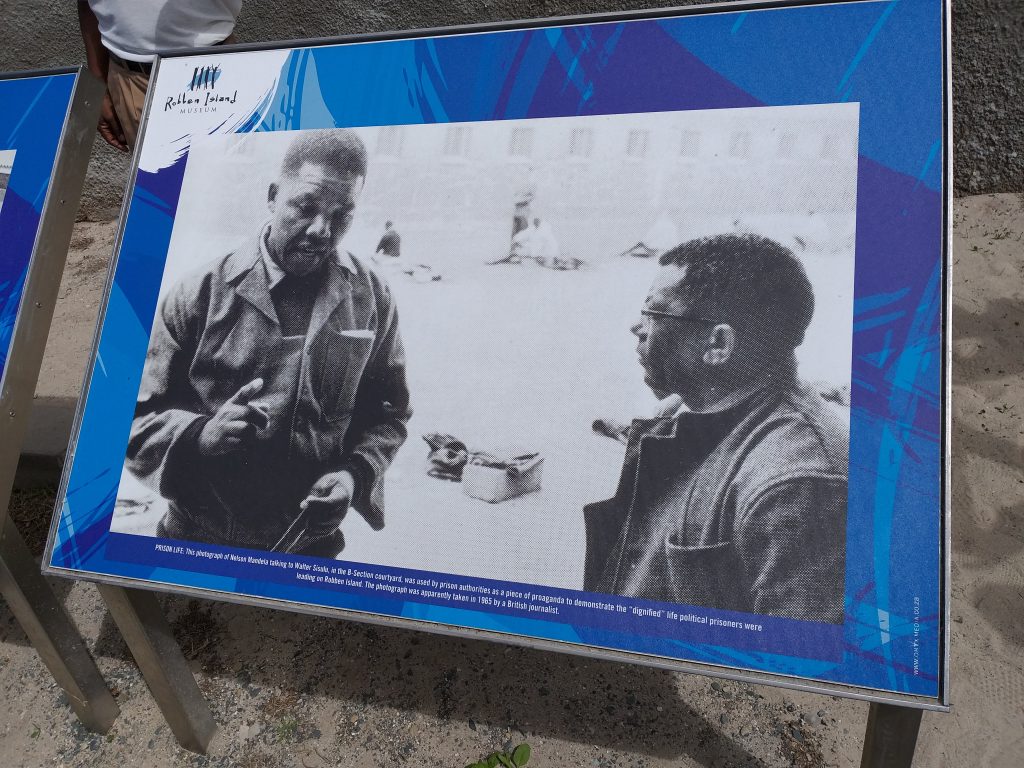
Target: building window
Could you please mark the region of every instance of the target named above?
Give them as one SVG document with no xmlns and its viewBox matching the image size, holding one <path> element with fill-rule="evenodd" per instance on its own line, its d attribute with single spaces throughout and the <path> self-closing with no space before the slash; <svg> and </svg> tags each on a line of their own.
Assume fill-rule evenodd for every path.
<svg viewBox="0 0 1024 768">
<path fill-rule="evenodd" d="M 731 134 L 729 148 L 729 156 L 736 158 L 745 158 L 749 155 L 751 137 L 748 132 L 742 131 Z"/>
<path fill-rule="evenodd" d="M 387 126 L 381 128 L 378 134 L 376 146 L 376 152 L 379 155 L 392 156 L 400 156 L 402 151 L 403 137 L 402 127 L 398 126 Z"/>
<path fill-rule="evenodd" d="M 510 156 L 523 157 L 528 157 L 532 155 L 533 135 L 533 128 L 519 127 L 513 129 L 510 135 L 509 142 L 508 153 Z"/>
<path fill-rule="evenodd" d="M 784 159 L 788 159 L 794 157 L 797 135 L 793 133 L 784 133 L 779 137 L 778 148 L 778 156 Z"/>
<path fill-rule="evenodd" d="M 569 155 L 579 157 L 588 157 L 592 154 L 593 148 L 593 134 L 591 129 L 587 128 L 574 128 L 570 134 Z"/>
<path fill-rule="evenodd" d="M 648 144 L 649 132 L 645 130 L 630 130 L 627 137 L 626 152 L 627 156 L 637 158 L 641 158 L 646 155 Z"/>
<path fill-rule="evenodd" d="M 469 127 L 465 126 L 450 126 L 447 131 L 445 141 L 443 155 L 453 157 L 463 157 L 468 154 L 470 131 Z"/>
<path fill-rule="evenodd" d="M 690 130 L 683 130 L 681 135 L 680 156 L 688 158 L 695 158 L 699 156 L 701 135 L 698 131 Z"/>
</svg>

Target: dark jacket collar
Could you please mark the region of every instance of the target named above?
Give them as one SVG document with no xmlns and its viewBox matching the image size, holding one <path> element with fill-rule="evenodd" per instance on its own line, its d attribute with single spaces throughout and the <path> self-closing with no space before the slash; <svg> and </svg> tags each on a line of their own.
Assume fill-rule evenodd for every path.
<svg viewBox="0 0 1024 768">
<path fill-rule="evenodd" d="M 685 425 L 684 429 L 688 433 L 707 431 L 719 432 L 724 435 L 767 402 L 776 403 L 779 396 L 798 387 L 794 362 L 781 367 L 775 374 L 767 376 L 763 385 L 752 391 L 745 397 L 723 409 L 711 411 L 686 411 L 669 412 L 650 419 L 638 419 L 633 422 L 634 430 L 641 435 L 659 438 L 675 438 L 681 425 Z"/>
<path fill-rule="evenodd" d="M 263 264 L 262 250 L 260 246 L 260 236 L 256 236 L 226 258 L 224 270 L 224 279 L 239 296 L 251 304 L 275 324 L 279 323 L 269 289 L 268 276 Z M 355 273 L 355 265 L 351 254 L 344 252 L 324 264 L 323 284 L 318 294 L 308 335 L 313 336 L 326 319 L 352 292 L 350 276 Z"/>
</svg>

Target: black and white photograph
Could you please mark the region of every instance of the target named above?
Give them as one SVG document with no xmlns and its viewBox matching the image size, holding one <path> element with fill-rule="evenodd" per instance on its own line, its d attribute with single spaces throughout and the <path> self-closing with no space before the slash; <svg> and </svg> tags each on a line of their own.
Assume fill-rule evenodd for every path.
<svg viewBox="0 0 1024 768">
<path fill-rule="evenodd" d="M 0 150 L 0 211 L 2 208 L 11 176 L 15 154 L 15 150 Z"/>
<path fill-rule="evenodd" d="M 854 103 L 217 135 L 195 140 L 190 149 L 111 527 L 115 532 L 446 573 L 821 622 L 842 623 L 846 523 L 859 113 Z"/>
</svg>

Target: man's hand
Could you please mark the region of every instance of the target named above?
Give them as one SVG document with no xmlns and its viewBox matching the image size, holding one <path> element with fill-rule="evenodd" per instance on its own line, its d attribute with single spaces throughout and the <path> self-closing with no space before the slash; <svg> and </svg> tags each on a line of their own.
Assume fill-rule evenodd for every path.
<svg viewBox="0 0 1024 768">
<path fill-rule="evenodd" d="M 300 504 L 300 509 L 308 514 L 307 535 L 313 538 L 329 535 L 338 529 L 348 510 L 355 488 L 355 480 L 351 473 L 345 470 L 324 474 L 312 487 L 308 496 Z"/>
<path fill-rule="evenodd" d="M 264 404 L 250 402 L 252 398 L 262 390 L 264 383 L 263 378 L 257 378 L 240 388 L 230 399 L 225 402 L 204 426 L 198 438 L 198 448 L 201 455 L 208 456 L 218 456 L 243 447 L 256 437 L 258 431 L 266 428 L 270 420 Z"/>
<path fill-rule="evenodd" d="M 85 47 L 88 68 L 100 80 L 106 82 L 109 68 L 109 53 L 103 45 L 99 29 L 98 21 L 87 0 L 78 0 L 77 4 L 80 27 Z M 127 152 L 128 146 L 123 129 L 114 111 L 111 98 L 107 90 L 104 95 L 101 107 L 100 119 L 97 128 L 98 132 L 107 143 L 117 149 Z"/>
<path fill-rule="evenodd" d="M 123 129 L 115 113 L 109 92 L 105 92 L 102 101 L 98 132 L 107 143 L 116 149 L 127 152 L 129 149 Z"/>
</svg>

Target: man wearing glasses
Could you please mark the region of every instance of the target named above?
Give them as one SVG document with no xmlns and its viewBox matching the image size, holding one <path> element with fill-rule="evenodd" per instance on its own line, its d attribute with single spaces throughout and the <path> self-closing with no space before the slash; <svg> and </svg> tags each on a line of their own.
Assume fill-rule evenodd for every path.
<svg viewBox="0 0 1024 768">
<path fill-rule="evenodd" d="M 801 263 L 790 251 L 769 239 L 752 235 L 724 235 L 687 242 L 665 253 L 637 325 L 633 329 L 646 384 L 670 406 L 657 419 L 633 421 L 616 497 L 585 507 L 587 543 L 584 589 L 591 591 L 689 605 L 831 623 L 842 623 L 849 430 L 837 413 L 797 377 L 795 354 L 813 315 L 814 293 Z"/>
</svg>

